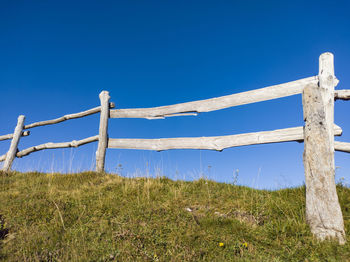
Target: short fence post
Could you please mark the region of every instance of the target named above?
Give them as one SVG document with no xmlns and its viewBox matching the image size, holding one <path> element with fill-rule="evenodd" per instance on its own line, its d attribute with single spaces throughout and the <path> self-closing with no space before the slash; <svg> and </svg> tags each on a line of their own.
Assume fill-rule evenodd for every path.
<svg viewBox="0 0 350 262">
<path fill-rule="evenodd" d="M 109 101 L 110 97 L 108 91 L 102 91 L 99 95 L 100 100 L 101 104 L 100 121 L 99 129 L 99 133 L 98 148 L 96 152 L 96 171 L 99 172 L 104 172 L 104 168 L 105 160 L 106 149 L 108 145 L 108 129 L 109 107 Z"/>
<path fill-rule="evenodd" d="M 302 96 L 305 126 L 304 127 L 304 154 L 303 159 L 305 171 L 306 195 L 306 220 L 310 227 L 311 231 L 318 239 L 323 240 L 333 238 L 337 239 L 340 244 L 345 244 L 345 235 L 343 219 L 336 190 L 335 179 L 334 156 L 334 84 L 335 78 L 334 74 L 333 55 L 330 53 L 323 53 L 319 59 L 319 85 L 309 84 L 304 88 Z"/>
<path fill-rule="evenodd" d="M 17 124 L 15 129 L 14 132 L 13 137 L 11 141 L 10 147 L 6 155 L 6 158 L 3 167 L 3 171 L 10 171 L 13 161 L 16 156 L 19 141 L 22 134 L 23 129 L 24 125 L 25 116 L 24 115 L 20 115 L 18 118 Z"/>
</svg>

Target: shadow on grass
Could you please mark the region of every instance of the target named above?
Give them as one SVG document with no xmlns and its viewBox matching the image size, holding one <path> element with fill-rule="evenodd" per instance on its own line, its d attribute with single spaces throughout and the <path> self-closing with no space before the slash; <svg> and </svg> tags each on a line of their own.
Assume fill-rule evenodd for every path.
<svg viewBox="0 0 350 262">
<path fill-rule="evenodd" d="M 2 215 L 0 213 L 0 240 L 6 239 L 4 238 L 8 235 L 9 231 L 6 227 L 5 225 L 5 221 Z M 0 246 L 1 248 L 1 244 L 0 242 Z"/>
</svg>

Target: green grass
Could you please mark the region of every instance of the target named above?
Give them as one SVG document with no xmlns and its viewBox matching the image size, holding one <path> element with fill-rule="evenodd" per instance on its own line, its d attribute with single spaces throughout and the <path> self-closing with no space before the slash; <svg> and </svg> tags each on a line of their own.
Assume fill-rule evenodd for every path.
<svg viewBox="0 0 350 262">
<path fill-rule="evenodd" d="M 331 241 L 319 242 L 313 238 L 305 221 L 305 187 L 272 191 L 255 190 L 245 187 L 213 182 L 202 179 L 194 182 L 174 181 L 165 178 L 124 178 L 119 176 L 89 172 L 71 175 L 11 172 L 13 173 L 0 173 L 0 260 L 11 261 L 350 261 L 350 243 L 343 246 Z M 345 221 L 346 231 L 350 232 L 350 189 L 339 185 L 337 188 Z"/>
</svg>

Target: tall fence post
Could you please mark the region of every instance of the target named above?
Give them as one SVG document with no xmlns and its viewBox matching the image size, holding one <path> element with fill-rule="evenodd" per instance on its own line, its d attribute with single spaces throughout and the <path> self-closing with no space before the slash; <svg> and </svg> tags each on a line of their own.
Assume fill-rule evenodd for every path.
<svg viewBox="0 0 350 262">
<path fill-rule="evenodd" d="M 99 133 L 98 148 L 96 152 L 96 171 L 99 172 L 104 172 L 105 157 L 107 145 L 108 143 L 108 129 L 109 107 L 109 101 L 110 97 L 108 91 L 102 91 L 99 95 L 100 100 L 101 104 L 100 121 L 99 129 Z"/>
<path fill-rule="evenodd" d="M 10 147 L 6 155 L 6 158 L 3 167 L 3 171 L 10 171 L 13 161 L 16 156 L 19 141 L 22 134 L 23 129 L 24 125 L 25 116 L 24 115 L 20 115 L 18 118 L 17 124 L 15 129 L 14 132 L 13 137 L 11 141 Z"/>
<path fill-rule="evenodd" d="M 330 53 L 323 53 L 319 59 L 319 85 L 309 84 L 304 88 L 302 96 L 305 126 L 304 127 L 304 152 L 303 159 L 305 171 L 306 193 L 306 219 L 314 236 L 321 240 L 333 238 L 337 239 L 340 244 L 345 244 L 345 235 L 343 219 L 336 190 L 335 179 L 334 152 L 334 84 L 335 78 L 334 74 L 333 55 Z"/>
</svg>

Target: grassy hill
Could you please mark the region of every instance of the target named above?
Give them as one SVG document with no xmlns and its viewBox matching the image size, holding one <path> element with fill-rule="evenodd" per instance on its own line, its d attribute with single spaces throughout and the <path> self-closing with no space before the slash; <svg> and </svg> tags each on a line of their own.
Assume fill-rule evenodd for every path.
<svg viewBox="0 0 350 262">
<path fill-rule="evenodd" d="M 320 243 L 314 240 L 305 222 L 305 206 L 304 187 L 271 191 L 254 190 L 250 188 L 204 180 L 191 182 L 173 181 L 166 178 L 124 178 L 119 176 L 89 172 L 69 175 L 34 173 L 0 173 L 0 260 L 11 261 L 350 261 L 350 243 L 342 246 L 330 241 Z M 345 221 L 346 231 L 350 235 L 350 189 L 338 184 L 338 192 Z"/>
</svg>

